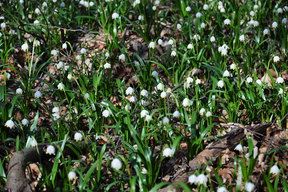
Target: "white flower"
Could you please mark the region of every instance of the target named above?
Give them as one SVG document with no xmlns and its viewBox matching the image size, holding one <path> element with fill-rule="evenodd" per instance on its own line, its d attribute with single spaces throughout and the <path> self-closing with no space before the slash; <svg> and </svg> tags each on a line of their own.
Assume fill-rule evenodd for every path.
<svg viewBox="0 0 288 192">
<path fill-rule="evenodd" d="M 4 29 L 6 28 L 6 23 L 2 22 L 4 23 L 1 23 L 1 28 Z"/>
<path fill-rule="evenodd" d="M 81 141 L 83 136 L 82 135 L 80 132 L 76 132 L 74 135 L 74 140 L 77 141 Z"/>
<path fill-rule="evenodd" d="M 143 118 L 147 116 L 148 114 L 149 116 L 149 112 L 146 110 L 142 110 L 140 114 L 141 118 Z"/>
<path fill-rule="evenodd" d="M 39 91 L 36 91 L 34 95 L 35 98 L 40 98 L 42 95 L 43 94 Z"/>
<path fill-rule="evenodd" d="M 60 119 L 60 114 L 58 113 L 53 113 L 52 115 L 54 120 L 56 120 Z"/>
<path fill-rule="evenodd" d="M 144 16 L 143 15 L 139 15 L 138 18 L 139 21 L 143 21 L 144 20 Z"/>
<path fill-rule="evenodd" d="M 253 82 L 253 79 L 251 77 L 247 77 L 246 79 L 246 83 L 248 83 L 248 84 Z"/>
<path fill-rule="evenodd" d="M 195 82 L 196 86 L 197 85 L 201 84 L 201 80 L 200 79 L 196 79 Z"/>
<path fill-rule="evenodd" d="M 209 9 L 209 5 L 205 4 L 204 3 L 203 8 L 204 10 L 208 10 Z"/>
<path fill-rule="evenodd" d="M 269 29 L 264 29 L 263 32 L 264 37 L 265 35 L 269 34 Z"/>
<path fill-rule="evenodd" d="M 225 85 L 223 80 L 219 80 L 217 83 L 217 87 L 221 88 L 225 87 L 223 86 Z"/>
<path fill-rule="evenodd" d="M 191 10 L 191 7 L 189 6 L 187 6 L 185 10 L 188 12 L 192 11 Z"/>
<path fill-rule="evenodd" d="M 270 173 L 273 174 L 278 175 L 280 172 L 280 170 L 277 165 L 275 165 L 270 168 Z"/>
<path fill-rule="evenodd" d="M 45 2 L 42 3 L 42 8 L 44 8 L 48 6 L 49 5 Z"/>
<path fill-rule="evenodd" d="M 221 54 L 222 55 L 224 56 L 228 54 L 228 51 L 229 47 L 225 44 L 221 45 L 223 46 L 218 47 L 218 50 Z"/>
<path fill-rule="evenodd" d="M 181 116 L 180 112 L 176 110 L 175 112 L 174 110 L 173 117 L 175 118 L 179 118 Z"/>
<path fill-rule="evenodd" d="M 34 137 L 31 139 L 30 146 L 32 147 L 36 147 L 37 146 L 37 142 L 35 138 Z"/>
<path fill-rule="evenodd" d="M 60 108 L 58 107 L 53 107 L 52 112 L 53 113 L 59 113 L 60 112 Z"/>
<path fill-rule="evenodd" d="M 149 121 L 152 120 L 152 116 L 150 115 L 146 115 L 145 117 L 145 121 Z"/>
<path fill-rule="evenodd" d="M 227 70 L 225 70 L 223 74 L 223 77 L 230 77 L 230 72 Z"/>
<path fill-rule="evenodd" d="M 174 42 L 171 38 L 168 42 L 168 45 L 173 45 L 174 43 Z"/>
<path fill-rule="evenodd" d="M 71 80 L 73 78 L 72 74 L 68 74 L 67 77 L 68 80 Z"/>
<path fill-rule="evenodd" d="M 207 117 L 211 117 L 212 115 L 213 114 L 209 111 L 207 111 L 205 115 Z"/>
<path fill-rule="evenodd" d="M 34 12 L 37 14 L 40 14 L 41 12 L 39 8 L 36 8 Z"/>
<path fill-rule="evenodd" d="M 106 51 L 105 56 L 107 59 L 110 55 L 110 53 L 108 52 L 107 53 Z"/>
<path fill-rule="evenodd" d="M 140 0 L 135 0 L 133 3 L 133 5 L 134 7 L 141 3 Z"/>
<path fill-rule="evenodd" d="M 181 24 L 177 24 L 177 26 L 176 26 L 179 31 L 182 27 L 182 25 Z"/>
<path fill-rule="evenodd" d="M 283 23 L 281 24 L 287 24 L 288 22 L 287 18 L 283 18 L 281 22 Z"/>
<path fill-rule="evenodd" d="M 275 29 L 276 28 L 278 27 L 278 23 L 277 22 L 273 22 L 271 26 L 271 27 Z"/>
<path fill-rule="evenodd" d="M 147 175 L 147 169 L 143 167 L 141 171 L 141 173 L 145 175 L 146 173 Z"/>
<path fill-rule="evenodd" d="M 36 25 L 37 25 L 41 22 L 39 20 L 35 20 L 33 23 Z"/>
<path fill-rule="evenodd" d="M 193 45 L 192 44 L 188 44 L 187 47 L 187 49 L 192 49 L 193 47 Z"/>
<path fill-rule="evenodd" d="M 49 145 L 46 150 L 46 154 L 53 155 L 55 155 L 55 147 L 51 145 Z"/>
<path fill-rule="evenodd" d="M 68 174 L 68 179 L 70 180 L 74 180 L 76 177 L 76 173 L 74 171 L 70 171 Z"/>
<path fill-rule="evenodd" d="M 276 63 L 280 61 L 280 57 L 278 56 L 274 56 L 273 58 L 273 62 Z"/>
<path fill-rule="evenodd" d="M 119 18 L 119 14 L 115 12 L 115 13 L 112 14 L 112 19 L 116 19 Z"/>
<path fill-rule="evenodd" d="M 132 95 L 134 93 L 134 89 L 132 87 L 128 87 L 125 92 L 127 96 L 128 95 Z"/>
<path fill-rule="evenodd" d="M 206 108 L 202 108 L 199 110 L 199 114 L 202 116 L 203 116 L 206 110 L 204 109 Z"/>
<path fill-rule="evenodd" d="M 249 15 L 250 13 L 250 16 L 254 17 L 252 16 L 255 16 L 255 12 L 254 11 L 250 11 Z"/>
<path fill-rule="evenodd" d="M 259 79 L 257 79 L 256 82 L 258 85 L 262 85 L 262 81 Z"/>
<path fill-rule="evenodd" d="M 123 63 L 124 62 L 126 58 L 124 54 L 120 54 L 122 55 L 119 55 L 119 61 L 120 59 Z"/>
<path fill-rule="evenodd" d="M 171 53 L 171 56 L 174 57 L 177 55 L 176 51 L 174 49 Z"/>
<path fill-rule="evenodd" d="M 282 95 L 284 92 L 282 88 L 280 88 L 278 92 L 279 95 Z"/>
<path fill-rule="evenodd" d="M 67 49 L 67 43 L 63 43 L 62 45 L 62 49 Z"/>
<path fill-rule="evenodd" d="M 23 118 L 21 122 L 23 126 L 27 125 L 29 122 L 29 120 L 25 118 L 24 119 Z"/>
<path fill-rule="evenodd" d="M 79 55 L 78 54 L 75 58 L 78 60 L 82 60 L 82 57 Z"/>
<path fill-rule="evenodd" d="M 193 174 L 194 175 L 190 175 L 188 178 L 188 183 L 192 184 L 196 183 L 197 179 L 197 176 Z"/>
<path fill-rule="evenodd" d="M 15 125 L 13 121 L 12 120 L 8 120 L 7 122 L 6 120 L 5 126 L 12 129 Z"/>
<path fill-rule="evenodd" d="M 84 96 L 85 99 L 89 99 L 90 97 L 89 93 L 85 93 Z"/>
<path fill-rule="evenodd" d="M 158 77 L 158 72 L 156 71 L 152 71 L 152 76 L 154 77 Z"/>
<path fill-rule="evenodd" d="M 111 68 L 111 64 L 109 63 L 105 63 L 104 65 L 104 69 L 110 69 Z"/>
<path fill-rule="evenodd" d="M 57 69 L 60 69 L 64 67 L 64 63 L 61 61 L 56 65 Z"/>
<path fill-rule="evenodd" d="M 219 187 L 217 190 L 217 192 L 228 192 L 228 190 L 224 187 Z"/>
<path fill-rule="evenodd" d="M 142 91 L 141 89 L 140 95 L 144 97 L 148 97 L 148 91 L 144 89 Z"/>
<path fill-rule="evenodd" d="M 276 83 L 280 84 L 284 83 L 284 79 L 282 77 L 279 77 L 276 79 Z"/>
<path fill-rule="evenodd" d="M 29 47 L 28 46 L 27 42 L 25 42 L 21 47 L 21 49 L 25 52 L 27 52 Z"/>
<path fill-rule="evenodd" d="M 207 183 L 208 179 L 206 175 L 202 174 L 198 175 L 195 183 L 198 185 L 202 185 L 201 184 L 205 186 L 207 185 Z"/>
<path fill-rule="evenodd" d="M 80 53 L 82 54 L 84 54 L 88 51 L 84 48 L 81 48 Z"/>
<path fill-rule="evenodd" d="M 165 148 L 163 151 L 163 156 L 166 157 L 172 157 L 173 153 L 173 150 L 170 148 Z"/>
<path fill-rule="evenodd" d="M 183 102 L 182 100 L 182 105 L 185 107 L 189 107 L 191 103 L 191 102 L 188 98 L 184 98 Z"/>
<path fill-rule="evenodd" d="M 245 35 L 241 35 L 239 38 L 240 41 L 243 42 L 245 41 Z"/>
<path fill-rule="evenodd" d="M 252 192 L 254 190 L 255 186 L 253 183 L 249 182 L 248 182 L 246 183 L 245 184 L 245 190 L 248 192 Z"/>
<path fill-rule="evenodd" d="M 160 97 L 162 98 L 166 98 L 167 96 L 167 92 L 163 91 L 162 93 L 161 91 Z"/>
<path fill-rule="evenodd" d="M 20 94 L 19 95 L 23 94 L 23 90 L 21 88 L 17 88 L 16 90 L 16 94 Z"/>
<path fill-rule="evenodd" d="M 169 118 L 168 117 L 165 117 L 162 119 L 162 123 L 165 124 L 169 124 Z"/>
<path fill-rule="evenodd" d="M 199 11 L 198 13 L 197 11 L 196 16 L 198 18 L 202 17 L 202 15 Z"/>
<path fill-rule="evenodd" d="M 258 5 L 254 5 L 253 8 L 255 10 L 256 10 L 260 7 Z"/>
<path fill-rule="evenodd" d="M 194 36 L 193 34 L 193 39 L 197 41 L 199 41 L 201 38 L 199 34 L 195 34 Z"/>
<path fill-rule="evenodd" d="M 283 13 L 283 9 L 282 8 L 278 8 L 277 11 L 279 13 Z"/>
<path fill-rule="evenodd" d="M 206 25 L 205 23 L 201 23 L 200 27 L 203 29 L 207 26 Z"/>
<path fill-rule="evenodd" d="M 160 0 L 155 0 L 154 4 L 157 5 L 161 4 L 160 3 Z"/>
<path fill-rule="evenodd" d="M 155 42 L 150 42 L 148 46 L 149 48 L 154 49 L 156 46 Z"/>
<path fill-rule="evenodd" d="M 212 43 L 216 41 L 216 38 L 213 36 L 210 37 L 210 42 L 212 42 Z"/>
<path fill-rule="evenodd" d="M 163 91 L 164 89 L 165 88 L 163 83 L 159 83 L 156 87 L 158 91 L 159 90 Z"/>
<path fill-rule="evenodd" d="M 243 148 L 241 144 L 238 144 L 234 149 L 240 152 L 243 152 Z"/>
<path fill-rule="evenodd" d="M 37 40 L 33 42 L 33 45 L 36 47 L 40 46 L 40 42 L 41 41 Z"/>
<path fill-rule="evenodd" d="M 122 166 L 122 162 L 117 158 L 116 158 L 114 159 L 113 159 L 111 163 L 111 167 L 117 170 L 120 170 Z"/>
<path fill-rule="evenodd" d="M 225 19 L 224 21 L 224 25 L 230 25 L 231 24 L 231 20 L 229 19 Z"/>
<path fill-rule="evenodd" d="M 131 96 L 128 100 L 133 103 L 136 103 L 137 101 L 137 97 L 135 96 Z"/>
<path fill-rule="evenodd" d="M 162 39 L 158 39 L 157 43 L 159 44 L 157 45 L 163 45 L 163 40 Z"/>
<path fill-rule="evenodd" d="M 126 105 L 124 106 L 126 107 L 124 107 L 126 111 L 130 111 L 131 110 L 131 106 L 128 104 Z"/>
<path fill-rule="evenodd" d="M 102 112 L 102 116 L 106 117 L 106 118 L 110 116 L 111 114 L 109 110 L 105 110 Z"/>
<path fill-rule="evenodd" d="M 58 55 L 59 51 L 57 50 L 52 50 L 51 53 L 51 55 L 56 56 Z"/>
<path fill-rule="evenodd" d="M 60 90 L 64 90 L 64 86 L 65 87 L 63 83 L 59 83 L 57 86 L 58 89 Z"/>
</svg>

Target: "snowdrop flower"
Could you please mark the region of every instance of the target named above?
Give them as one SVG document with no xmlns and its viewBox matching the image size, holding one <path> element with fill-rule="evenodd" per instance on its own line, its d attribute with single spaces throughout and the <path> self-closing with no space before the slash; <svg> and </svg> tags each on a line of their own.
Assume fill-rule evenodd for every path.
<svg viewBox="0 0 288 192">
<path fill-rule="evenodd" d="M 157 7 L 155 5 L 154 7 L 153 5 L 152 10 L 155 11 Z"/>
<path fill-rule="evenodd" d="M 62 45 L 62 49 L 67 49 L 67 43 L 63 43 Z"/>
<path fill-rule="evenodd" d="M 52 115 L 54 120 L 56 120 L 60 119 L 60 114 L 58 113 L 53 113 Z"/>
<path fill-rule="evenodd" d="M 110 55 L 110 53 L 108 52 L 107 53 L 106 51 L 105 56 L 107 59 Z"/>
<path fill-rule="evenodd" d="M 283 13 L 283 9 L 282 8 L 278 8 L 277 11 L 279 13 Z"/>
<path fill-rule="evenodd" d="M 280 172 L 280 170 L 277 165 L 275 165 L 270 168 L 270 173 L 273 174 L 278 175 Z"/>
<path fill-rule="evenodd" d="M 216 38 L 213 36 L 210 37 L 210 42 L 212 42 L 212 43 L 216 41 Z"/>
<path fill-rule="evenodd" d="M 41 12 L 39 8 L 36 8 L 34 12 L 37 14 L 40 14 Z"/>
<path fill-rule="evenodd" d="M 150 42 L 148 46 L 149 48 L 154 49 L 156 46 L 155 42 Z"/>
<path fill-rule="evenodd" d="M 177 26 L 176 26 L 179 31 L 182 27 L 182 25 L 181 24 L 177 24 Z"/>
<path fill-rule="evenodd" d="M 205 186 L 207 185 L 207 183 L 208 179 L 206 175 L 202 174 L 198 175 L 195 183 L 198 185 L 202 185 L 201 184 Z"/>
<path fill-rule="evenodd" d="M 273 62 L 276 63 L 280 61 L 280 57 L 278 56 L 274 56 L 273 58 Z"/>
<path fill-rule="evenodd" d="M 196 79 L 195 82 L 196 86 L 197 85 L 201 84 L 201 80 L 200 79 Z"/>
<path fill-rule="evenodd" d="M 173 150 L 170 148 L 165 148 L 163 151 L 163 156 L 166 157 L 172 157 L 173 153 Z"/>
<path fill-rule="evenodd" d="M 217 190 L 217 192 L 228 192 L 228 190 L 224 187 L 219 187 Z"/>
<path fill-rule="evenodd" d="M 288 23 L 287 18 L 283 18 L 281 22 L 283 23 L 281 24 L 287 24 Z"/>
<path fill-rule="evenodd" d="M 126 58 L 124 54 L 120 54 L 122 55 L 119 55 L 119 61 L 120 59 L 123 63 L 124 62 Z"/>
<path fill-rule="evenodd" d="M 280 88 L 278 92 L 279 95 L 282 95 L 284 92 L 282 88 Z"/>
<path fill-rule="evenodd" d="M 202 15 L 199 11 L 198 13 L 197 11 L 196 16 L 198 18 L 202 17 Z"/>
<path fill-rule="evenodd" d="M 209 111 L 207 111 L 205 115 L 207 117 L 211 117 L 212 115 L 213 114 Z"/>
<path fill-rule="evenodd" d="M 15 126 L 15 124 L 12 120 L 8 120 L 7 122 L 6 120 L 5 126 L 11 129 Z"/>
<path fill-rule="evenodd" d="M 204 10 L 208 10 L 209 9 L 209 5 L 205 4 L 204 3 L 203 8 Z"/>
<path fill-rule="evenodd" d="M 225 19 L 224 21 L 224 25 L 230 25 L 231 24 L 231 20 L 229 19 Z"/>
<path fill-rule="evenodd" d="M 174 43 L 174 42 L 171 38 L 168 42 L 168 45 L 173 45 Z"/>
<path fill-rule="evenodd" d="M 206 25 L 205 23 L 201 23 L 200 27 L 203 29 L 207 26 Z"/>
<path fill-rule="evenodd" d="M 174 119 L 175 118 L 179 118 L 181 116 L 180 112 L 176 110 L 173 114 Z"/>
<path fill-rule="evenodd" d="M 142 91 L 141 89 L 140 95 L 144 97 L 148 97 L 148 91 L 144 89 Z"/>
<path fill-rule="evenodd" d="M 177 55 L 176 51 L 174 49 L 171 53 L 171 56 L 174 57 Z"/>
<path fill-rule="evenodd" d="M 229 53 L 228 52 L 229 47 L 225 44 L 221 45 L 223 46 L 218 47 L 218 52 L 222 53 L 220 54 L 224 56 L 225 56 Z"/>
<path fill-rule="evenodd" d="M 272 28 L 276 29 L 278 27 L 278 23 L 277 22 L 273 22 L 271 26 Z"/>
<path fill-rule="evenodd" d="M 248 82 L 248 84 L 253 82 L 253 79 L 251 77 L 247 77 L 246 82 L 247 84 Z"/>
<path fill-rule="evenodd" d="M 128 87 L 125 92 L 127 96 L 128 95 L 132 95 L 134 93 L 134 89 L 132 87 Z"/>
<path fill-rule="evenodd" d="M 248 192 L 252 192 L 254 190 L 255 186 L 253 183 L 249 182 L 248 182 L 246 183 L 245 184 L 245 190 Z"/>
<path fill-rule="evenodd" d="M 40 46 L 40 42 L 41 41 L 37 40 L 33 42 L 33 45 L 36 47 Z"/>
<path fill-rule="evenodd" d="M 76 173 L 74 171 L 70 171 L 68 174 L 68 179 L 70 180 L 74 180 L 76 177 Z"/>
<path fill-rule="evenodd" d="M 190 175 L 188 178 L 188 183 L 192 184 L 196 183 L 197 179 L 197 176 L 193 174 L 194 175 Z"/>
<path fill-rule="evenodd" d="M 193 48 L 192 44 L 188 44 L 187 47 L 187 49 L 192 49 Z"/>
<path fill-rule="evenodd" d="M 57 69 L 60 69 L 64 67 L 64 64 L 61 60 L 56 66 Z"/>
<path fill-rule="evenodd" d="M 169 118 L 168 117 L 164 117 L 162 120 L 162 122 L 165 126 L 165 124 L 169 124 Z"/>
<path fill-rule="evenodd" d="M 36 91 L 34 95 L 35 98 L 40 98 L 42 95 L 43 94 L 39 91 Z"/>
<path fill-rule="evenodd" d="M 80 61 L 81 59 L 82 61 L 82 57 L 79 55 L 78 54 L 75 58 Z"/>
<path fill-rule="evenodd" d="M 23 94 L 23 90 L 21 88 L 17 88 L 16 90 L 16 94 L 22 95 Z"/>
<path fill-rule="evenodd" d="M 53 113 L 59 113 L 60 112 L 60 108 L 58 107 L 53 107 L 52 112 Z"/>
<path fill-rule="evenodd" d="M 140 4 L 141 3 L 140 0 L 135 0 L 133 3 L 133 5 L 134 7 Z"/>
<path fill-rule="evenodd" d="M 142 174 L 146 175 L 147 173 L 147 169 L 143 167 L 141 171 Z"/>
<path fill-rule="evenodd" d="M 251 17 L 254 17 L 255 16 L 255 12 L 254 11 L 250 11 L 250 13 L 249 13 Z"/>
<path fill-rule="evenodd" d="M 239 38 L 240 41 L 243 42 L 245 41 L 245 35 L 241 35 Z"/>
<path fill-rule="evenodd" d="M 23 118 L 21 122 L 23 126 L 28 125 L 29 121 L 29 120 L 25 118 L 24 119 Z"/>
<path fill-rule="evenodd" d="M 90 97 L 89 93 L 85 93 L 84 96 L 85 99 L 89 99 Z"/>
<path fill-rule="evenodd" d="M 111 68 L 111 64 L 109 63 L 105 63 L 104 65 L 104 69 L 110 69 Z"/>
<path fill-rule="evenodd" d="M 269 34 L 269 29 L 264 29 L 263 32 L 264 37 L 265 35 Z"/>
<path fill-rule="evenodd" d="M 189 83 L 193 83 L 194 80 L 192 79 L 194 78 L 188 77 L 187 76 L 186 83 L 191 84 Z"/>
<path fill-rule="evenodd" d="M 140 114 L 141 118 L 147 117 L 145 116 L 150 114 L 149 113 L 147 110 L 146 110 L 142 110 Z"/>
<path fill-rule="evenodd" d="M 199 41 L 201 38 L 199 34 L 195 34 L 194 36 L 193 34 L 193 39 L 197 41 Z"/>
<path fill-rule="evenodd" d="M 49 145 L 46 150 L 46 154 L 53 155 L 55 155 L 55 147 L 51 145 Z"/>
<path fill-rule="evenodd" d="M 111 114 L 109 110 L 105 110 L 102 112 L 102 116 L 106 118 L 110 116 Z"/>
<path fill-rule="evenodd" d="M 48 6 L 49 5 L 45 2 L 42 3 L 42 8 L 44 8 Z"/>
<path fill-rule="evenodd" d="M 163 91 L 164 89 L 164 84 L 162 83 L 160 83 L 156 86 L 157 90 L 159 90 Z"/>
<path fill-rule="evenodd" d="M 259 6 L 258 5 L 254 5 L 253 8 L 254 10 L 258 10 Z"/>
<path fill-rule="evenodd" d="M 189 107 L 191 103 L 191 102 L 188 98 L 184 98 L 183 102 L 182 100 L 182 105 L 185 107 Z"/>
<path fill-rule="evenodd" d="M 240 152 L 243 152 L 243 148 L 241 144 L 238 144 L 234 149 Z"/>
<path fill-rule="evenodd" d="M 152 116 L 150 115 L 146 115 L 145 117 L 145 121 L 151 121 L 152 120 Z"/>
<path fill-rule="evenodd" d="M 113 159 L 111 163 L 111 167 L 117 170 L 120 170 L 122 166 L 122 162 L 117 158 L 116 158 L 114 159 Z"/>
<path fill-rule="evenodd" d="M 29 47 L 28 46 L 27 42 L 25 42 L 21 47 L 21 49 L 25 52 L 27 52 Z"/>
<path fill-rule="evenodd" d="M 262 85 L 262 81 L 259 79 L 257 79 L 256 82 L 258 85 Z"/>
<path fill-rule="evenodd" d="M 56 56 L 58 55 L 59 51 L 57 50 L 52 50 L 51 53 L 51 55 Z"/>
<path fill-rule="evenodd" d="M 72 74 L 68 74 L 67 77 L 68 80 L 71 80 L 73 78 Z"/>
<path fill-rule="evenodd" d="M 143 21 L 144 20 L 144 16 L 143 15 L 139 15 L 138 18 L 139 21 Z"/>
<path fill-rule="evenodd" d="M 231 71 L 232 70 L 235 70 L 236 68 L 236 64 L 234 63 L 233 62 L 230 66 Z"/>
<path fill-rule="evenodd" d="M 152 76 L 154 77 L 158 77 L 158 72 L 156 71 L 152 71 Z"/>
<path fill-rule="evenodd" d="M 136 103 L 137 101 L 137 97 L 133 96 L 131 96 L 128 100 L 132 103 Z"/>
<path fill-rule="evenodd" d="M 230 77 L 230 72 L 227 70 L 225 70 L 223 74 L 223 77 Z"/>
<path fill-rule="evenodd" d="M 185 10 L 188 12 L 192 11 L 191 10 L 191 7 L 189 6 L 187 6 Z"/>
<path fill-rule="evenodd" d="M 203 116 L 206 110 L 204 109 L 206 108 L 202 108 L 199 110 L 199 114 L 202 116 Z"/>
<path fill-rule="evenodd" d="M 276 79 L 276 83 L 280 84 L 284 83 L 284 79 L 282 77 L 279 77 Z"/>
<path fill-rule="evenodd" d="M 157 45 L 163 45 L 163 40 L 162 39 L 158 39 L 157 43 L 159 44 Z"/>
<path fill-rule="evenodd" d="M 112 14 L 112 19 L 116 19 L 119 18 L 119 14 L 115 12 L 115 13 Z"/>
<path fill-rule="evenodd" d="M 166 98 L 167 96 L 167 92 L 163 91 L 162 93 L 161 91 L 160 97 L 162 98 Z"/>
<path fill-rule="evenodd" d="M 41 22 L 39 20 L 35 20 L 33 23 L 36 25 L 37 25 Z"/>
<path fill-rule="evenodd" d="M 84 48 L 81 48 L 80 53 L 82 54 L 84 54 L 88 51 Z"/>
<path fill-rule="evenodd" d="M 57 86 L 58 89 L 60 90 L 64 90 L 64 86 L 65 87 L 63 83 L 59 83 Z"/>
<path fill-rule="evenodd" d="M 2 22 L 4 23 L 1 23 L 1 27 L 3 31 L 6 27 L 6 23 Z"/>
<path fill-rule="evenodd" d="M 83 136 L 82 135 L 81 133 L 77 132 L 74 134 L 74 140 L 77 141 L 81 141 Z"/>
<path fill-rule="evenodd" d="M 221 88 L 225 87 L 223 86 L 225 85 L 223 80 L 219 80 L 217 83 L 217 87 Z"/>
</svg>

